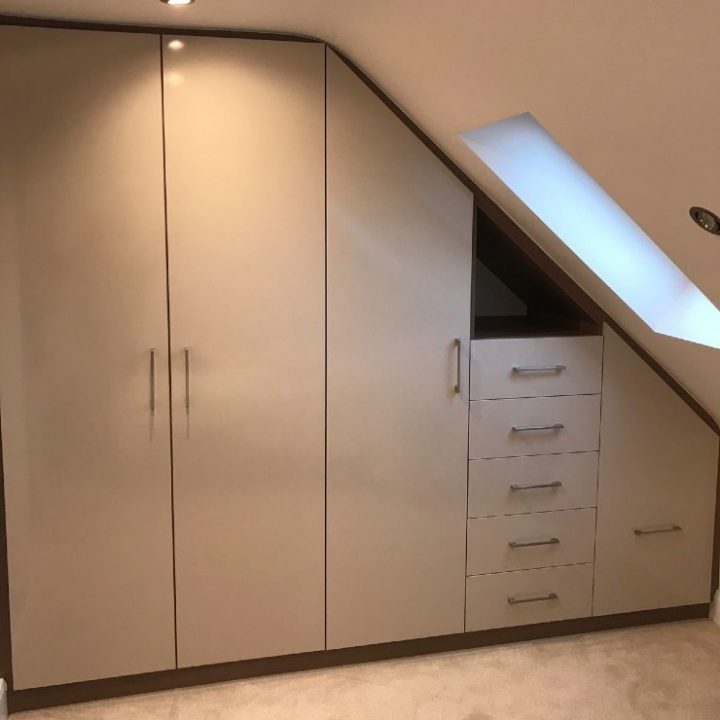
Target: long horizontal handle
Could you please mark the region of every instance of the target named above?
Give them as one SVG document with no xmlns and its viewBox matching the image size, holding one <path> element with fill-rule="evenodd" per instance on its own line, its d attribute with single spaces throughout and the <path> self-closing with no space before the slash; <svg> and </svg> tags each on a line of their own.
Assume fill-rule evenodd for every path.
<svg viewBox="0 0 720 720">
<path fill-rule="evenodd" d="M 526 603 L 555 600 L 559 598 L 556 592 L 551 592 L 546 594 L 528 597 L 523 597 L 511 596 L 507 598 L 507 602 L 511 605 Z"/>
<path fill-rule="evenodd" d="M 562 487 L 562 482 L 558 481 L 555 481 L 547 483 L 542 483 L 526 485 L 521 485 L 513 484 L 509 486 L 512 491 L 519 491 L 540 489 L 557 488 Z"/>
<path fill-rule="evenodd" d="M 671 525 L 659 527 L 642 528 L 638 528 L 634 530 L 634 534 L 639 536 L 674 532 L 681 531 L 682 527 L 676 524 Z"/>
<path fill-rule="evenodd" d="M 512 426 L 512 431 L 516 433 L 539 431 L 556 430 L 560 430 L 565 427 L 563 423 L 557 423 L 529 426 Z"/>
<path fill-rule="evenodd" d="M 527 373 L 562 372 L 568 368 L 563 364 L 557 364 L 555 365 L 529 366 L 514 366 L 511 371 L 516 374 Z"/>
<path fill-rule="evenodd" d="M 560 540 L 556 537 L 552 537 L 547 539 L 534 541 L 510 541 L 508 544 L 510 548 L 514 549 L 519 548 L 552 545 L 560 544 Z"/>
</svg>

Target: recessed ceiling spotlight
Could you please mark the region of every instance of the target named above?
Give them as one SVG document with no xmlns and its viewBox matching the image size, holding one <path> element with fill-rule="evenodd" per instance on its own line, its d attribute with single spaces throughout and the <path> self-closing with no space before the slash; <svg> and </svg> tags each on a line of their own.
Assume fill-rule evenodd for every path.
<svg viewBox="0 0 720 720">
<path fill-rule="evenodd" d="M 172 50 L 180 50 L 185 46 L 184 42 L 178 39 L 174 39 L 168 42 L 168 47 Z"/>
<path fill-rule="evenodd" d="M 703 229 L 713 234 L 720 235 L 720 217 L 711 211 L 701 207 L 694 206 L 690 208 L 690 215 L 697 225 L 698 225 Z"/>
<path fill-rule="evenodd" d="M 162 2 L 169 5 L 176 6 L 180 6 L 192 4 L 195 0 L 159 0 Z"/>
</svg>

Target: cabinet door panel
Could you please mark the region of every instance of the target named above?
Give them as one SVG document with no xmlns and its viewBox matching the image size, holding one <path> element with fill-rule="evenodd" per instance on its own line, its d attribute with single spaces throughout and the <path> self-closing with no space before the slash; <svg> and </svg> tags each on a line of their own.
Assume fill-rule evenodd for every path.
<svg viewBox="0 0 720 720">
<path fill-rule="evenodd" d="M 171 326 L 172 338 L 176 561 L 179 665 L 187 666 L 322 649 L 324 641 L 324 51 L 321 45 L 272 41 L 185 37 L 181 49 L 171 49 L 165 36 L 164 49 Z"/>
<path fill-rule="evenodd" d="M 158 37 L 120 33 L 1 27 L 0 32 L 0 158 L 0 386 L 9 559 L 14 687 L 18 689 L 167 669 L 175 665 L 174 636 L 165 236 L 163 201 L 162 118 Z M 155 348 L 155 413 L 151 412 L 151 350 Z"/>
<path fill-rule="evenodd" d="M 613 330 L 606 328 L 605 341 L 597 527 L 594 614 L 602 615 L 709 602 L 713 551 L 714 516 L 718 461 L 718 437 Z"/>
<path fill-rule="evenodd" d="M 342 647 L 463 631 L 468 411 L 468 356 L 473 196 L 334 54 L 328 51 L 328 556 L 327 621 L 328 647 Z M 458 373 L 455 338 L 461 339 L 460 395 L 454 391 Z"/>
</svg>

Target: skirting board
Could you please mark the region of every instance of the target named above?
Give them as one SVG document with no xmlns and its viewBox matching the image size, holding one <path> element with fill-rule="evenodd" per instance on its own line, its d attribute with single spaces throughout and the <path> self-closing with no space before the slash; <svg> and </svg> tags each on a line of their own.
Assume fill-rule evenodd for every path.
<svg viewBox="0 0 720 720">
<path fill-rule="evenodd" d="M 690 619 L 708 618 L 709 603 L 696 605 L 556 622 L 403 641 L 370 646 L 324 651 L 198 667 L 170 670 L 138 675 L 9 692 L 8 702 L 10 713 L 15 712 L 75 703 L 242 679 L 254 677 L 422 655 L 592 632 Z"/>
</svg>

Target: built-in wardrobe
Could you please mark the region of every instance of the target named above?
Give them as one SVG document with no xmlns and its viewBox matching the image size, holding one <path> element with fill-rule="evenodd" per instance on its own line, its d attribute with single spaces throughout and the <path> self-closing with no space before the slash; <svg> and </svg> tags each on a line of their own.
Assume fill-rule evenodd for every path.
<svg viewBox="0 0 720 720">
<path fill-rule="evenodd" d="M 323 43 L 299 40 L 3 26 L 0 30 L 0 408 L 6 518 L 13 691 L 18 699 L 37 688 L 280 656 L 319 657 L 312 653 L 435 637 L 473 638 L 472 631 L 674 607 L 686 614 L 706 612 L 710 600 L 718 435 L 615 331 L 587 313 L 526 260 L 476 206 L 474 193 L 346 61 Z"/>
</svg>

